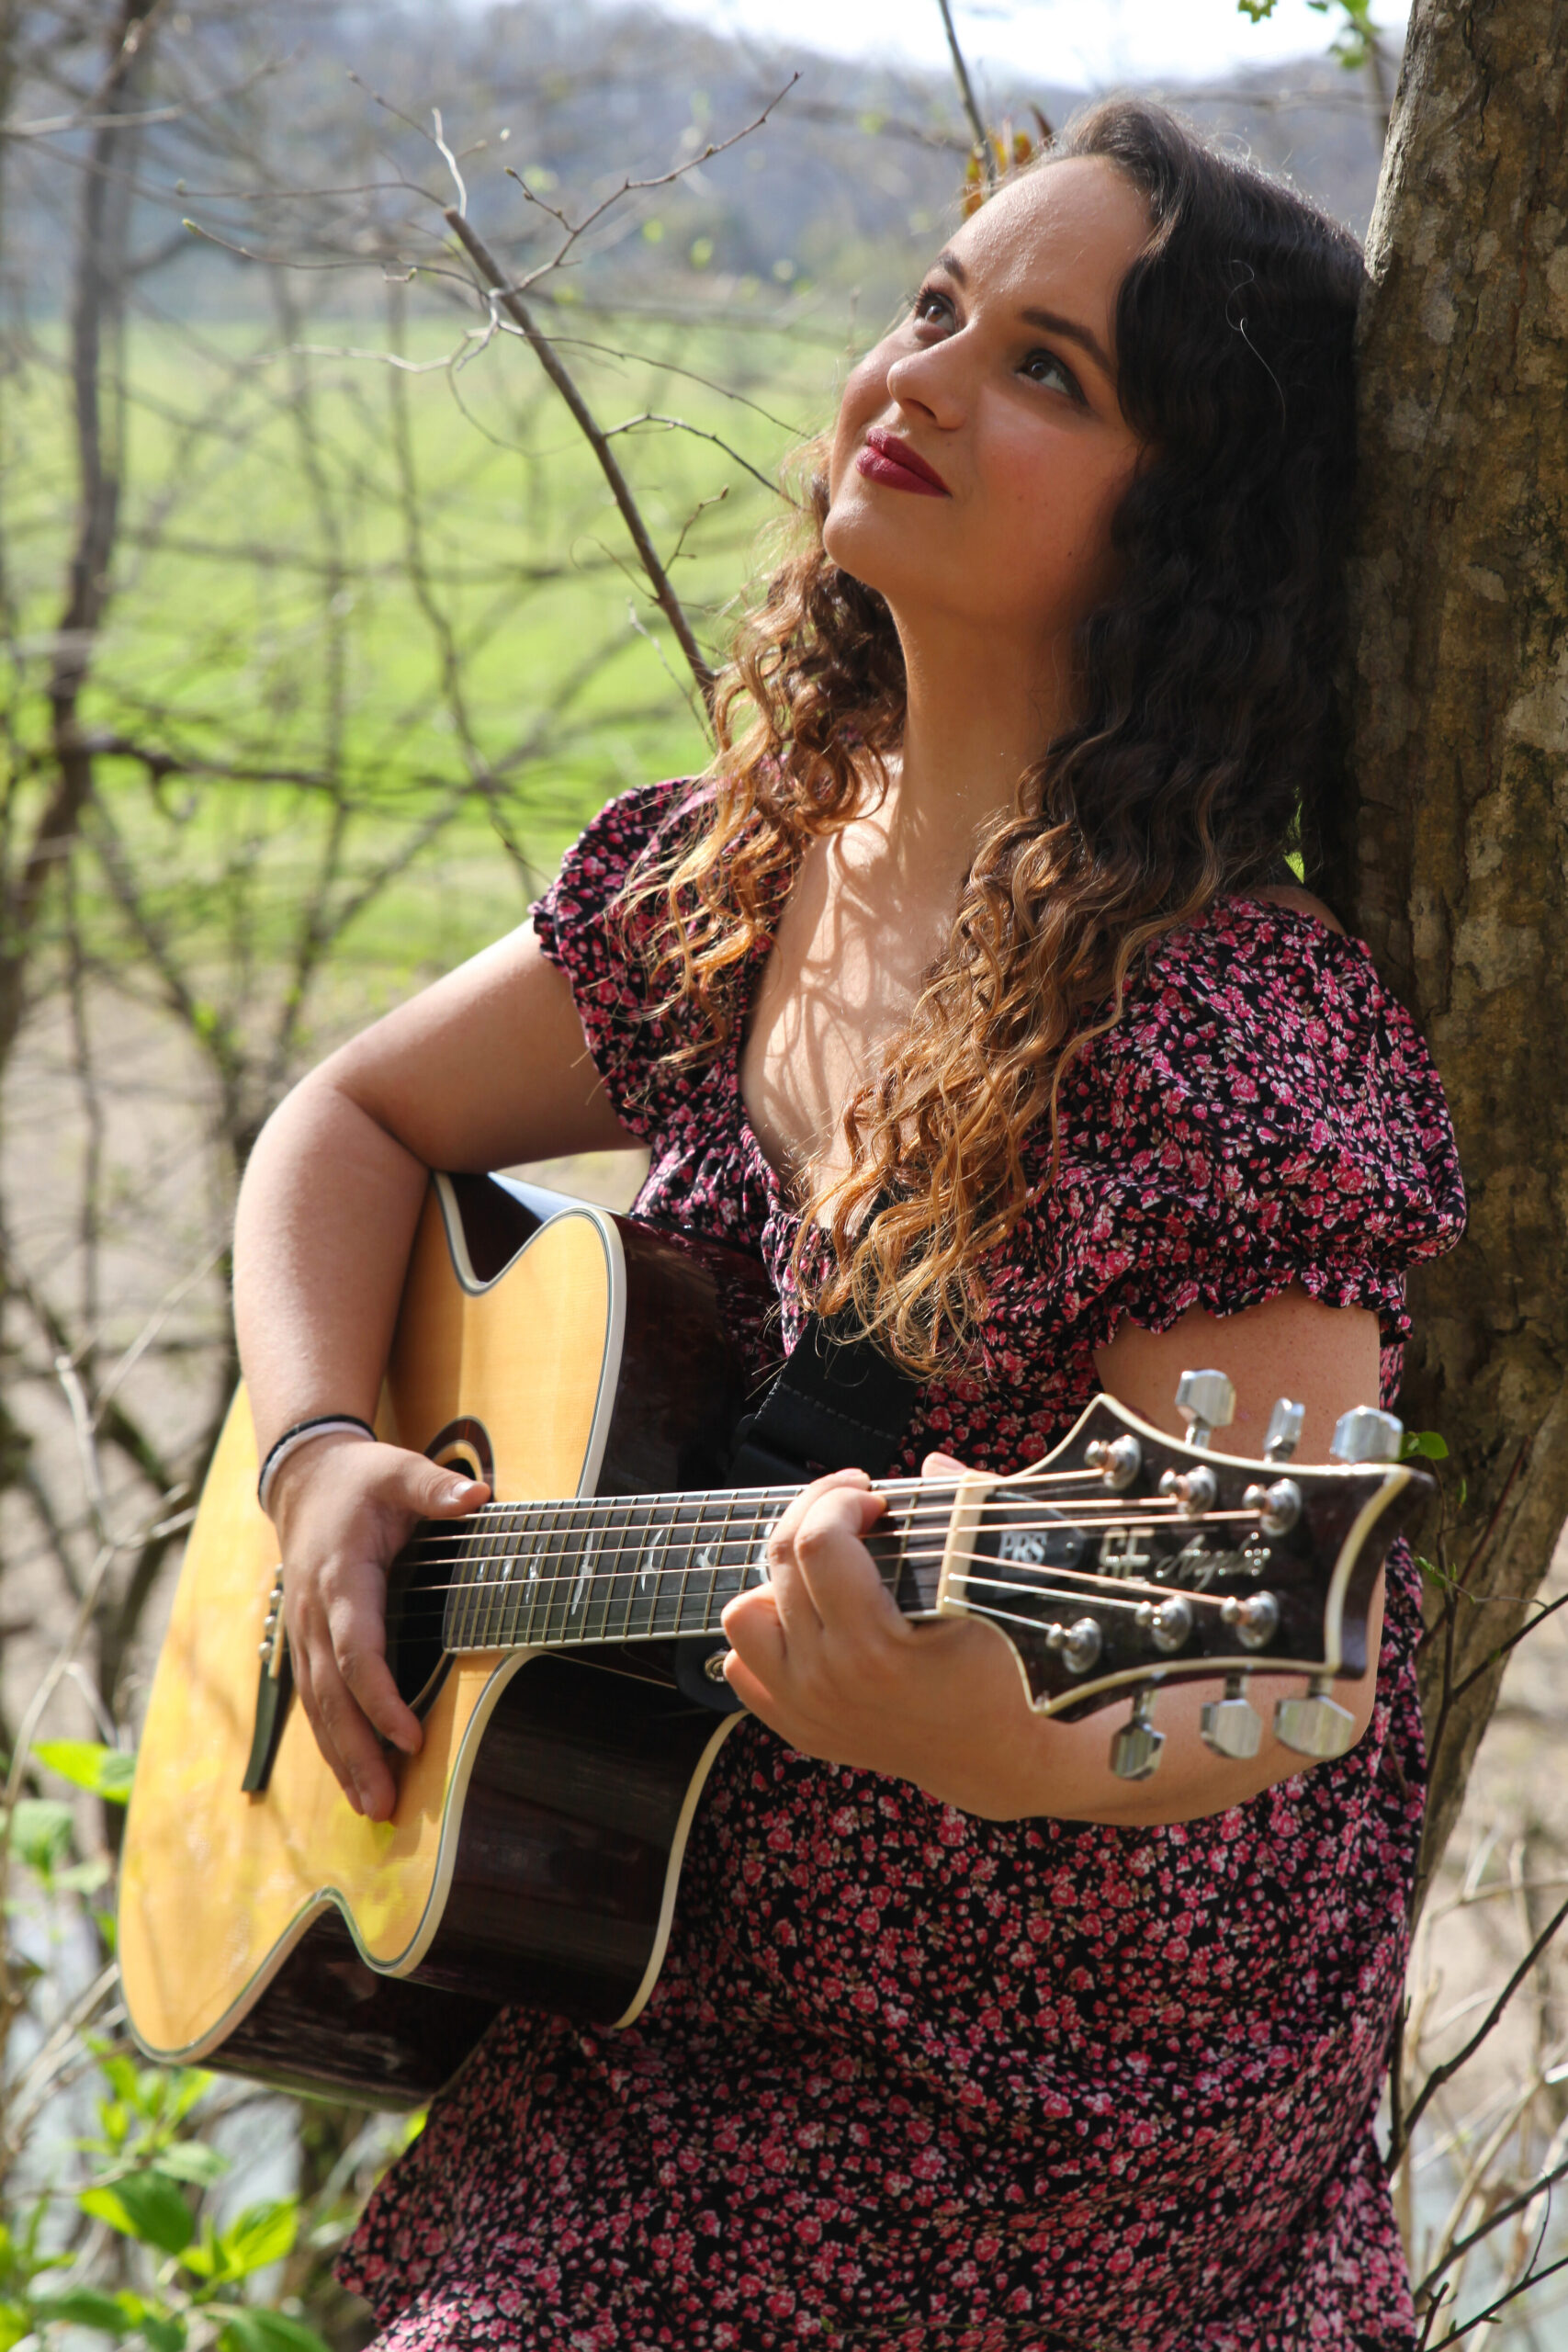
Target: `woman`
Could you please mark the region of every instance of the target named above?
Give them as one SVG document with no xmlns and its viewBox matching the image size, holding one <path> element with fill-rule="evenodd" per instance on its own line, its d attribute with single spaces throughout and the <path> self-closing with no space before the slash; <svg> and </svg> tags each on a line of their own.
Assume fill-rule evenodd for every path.
<svg viewBox="0 0 1568 2352">
<path fill-rule="evenodd" d="M 721 752 L 708 780 L 628 793 L 593 822 L 527 927 L 347 1046 L 295 1091 L 263 1136 L 241 1203 L 237 1292 L 243 1355 L 262 1442 L 310 1416 L 371 1412 L 426 1172 L 646 1141 L 643 1214 L 761 1253 L 794 1337 L 805 1300 L 842 1308 L 925 1381 L 901 1465 L 1021 1467 L 1103 1386 L 1166 1427 L 1183 1364 L 1223 1365 L 1242 1397 L 1229 1446 L 1254 1453 L 1277 1394 L 1306 1401 L 1303 1458 L 1322 1458 L 1336 1415 L 1397 1388 L 1405 1264 L 1452 1246 L 1463 1208 L 1442 1097 L 1419 1040 L 1328 911 L 1290 883 L 1283 855 L 1325 777 L 1350 461 L 1355 246 L 1284 189 L 1205 152 L 1156 109 L 1104 107 L 969 220 L 845 391 L 807 545 L 772 582 L 720 696 Z M 752 1715 L 726 1745 L 693 1831 L 667 1968 L 642 2018 L 620 2036 L 509 2012 L 373 2201 L 342 2266 L 398 2346 L 1111 2346 L 1142 2352 L 1414 2345 L 1410 2301 L 1371 2126 L 1402 1973 L 1422 1771 L 1413 1662 L 1419 1590 L 1406 1550 L 1390 1558 L 1378 1677 L 1346 1688 L 1359 1742 L 1311 1772 L 1268 1732 L 1252 1763 L 1213 1756 L 1196 1736 L 1200 1691 L 1161 1699 L 1162 1770 L 1140 1784 L 1109 1772 L 1106 1714 L 1072 1726 L 1032 1715 L 1007 1648 L 976 1621 L 910 1626 L 886 1602 L 862 1541 L 876 1506 L 852 1471 L 808 1487 L 772 1542 L 773 1580 L 730 1606 L 727 1676 Z M 396 1790 L 383 1747 L 418 1745 L 379 1653 L 382 1568 L 419 1516 L 461 1514 L 484 1492 L 348 1428 L 291 1448 L 270 1482 L 297 1674 L 315 1733 L 352 1803 L 384 1819 Z"/>
</svg>

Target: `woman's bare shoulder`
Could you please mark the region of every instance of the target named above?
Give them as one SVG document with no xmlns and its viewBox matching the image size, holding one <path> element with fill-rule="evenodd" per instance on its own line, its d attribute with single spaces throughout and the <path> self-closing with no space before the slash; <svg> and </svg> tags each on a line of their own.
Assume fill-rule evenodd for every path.
<svg viewBox="0 0 1568 2352">
<path fill-rule="evenodd" d="M 1281 905 L 1294 911 L 1316 920 L 1337 933 L 1344 935 L 1344 926 L 1322 900 L 1303 887 L 1292 884 L 1279 884 L 1257 888 L 1247 894 L 1257 899 Z"/>
</svg>

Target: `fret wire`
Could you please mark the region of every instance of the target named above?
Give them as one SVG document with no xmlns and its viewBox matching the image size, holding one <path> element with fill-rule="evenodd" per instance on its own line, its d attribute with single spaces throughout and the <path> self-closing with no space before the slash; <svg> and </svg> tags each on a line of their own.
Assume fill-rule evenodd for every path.
<svg viewBox="0 0 1568 2352">
<path fill-rule="evenodd" d="M 678 1506 L 671 1509 L 664 1528 L 662 1542 L 652 1571 L 651 1589 L 648 1597 L 648 1630 L 650 1634 L 658 1631 L 660 1603 L 667 1589 L 671 1548 L 679 1524 Z"/>
<path fill-rule="evenodd" d="M 478 1531 L 478 1541 L 475 1547 L 475 1597 L 471 1634 L 473 1646 L 481 1649 L 489 1646 L 491 1600 L 490 1570 L 494 1539 L 493 1525 L 488 1522 Z"/>
<path fill-rule="evenodd" d="M 462 1597 L 466 1589 L 461 1577 L 455 1577 L 440 1589 L 443 1648 L 454 1650 L 462 1646 L 461 1639 Z M 412 1622 L 415 1604 L 433 1597 L 429 1588 L 411 1593 L 404 1608 L 404 1618 Z M 460 1548 L 454 1561 L 454 1566 L 462 1566 L 462 1553 Z"/>
<path fill-rule="evenodd" d="M 530 1612 L 530 1638 L 542 1645 L 548 1645 L 551 1634 L 551 1613 L 555 1603 L 558 1580 L 554 1566 L 560 1555 L 559 1545 L 561 1508 L 558 1501 L 553 1500 L 545 1507 L 546 1522 L 542 1527 L 539 1547 L 539 1574 L 536 1581 Z"/>
<path fill-rule="evenodd" d="M 714 1562 L 704 1616 L 705 1630 L 722 1631 L 718 1621 L 722 1604 L 719 1600 L 720 1578 L 728 1572 L 724 1555 L 729 1541 L 730 1525 L 734 1516 L 735 1503 L 732 1499 L 726 1509 L 724 1522 L 713 1555 Z"/>
<path fill-rule="evenodd" d="M 541 1501 L 536 1508 L 536 1519 L 525 1587 L 527 1614 L 525 1637 L 531 1645 L 539 1640 L 537 1615 L 540 1600 L 546 1589 L 548 1561 L 547 1521 L 552 1514 L 551 1505 Z"/>
<path fill-rule="evenodd" d="M 477 1647 L 477 1613 L 479 1604 L 482 1545 L 476 1535 L 468 1539 L 465 1545 L 464 1561 L 466 1593 L 459 1613 L 465 1647 Z"/>
<path fill-rule="evenodd" d="M 529 1525 L 531 1504 L 519 1503 L 512 1531 L 523 1540 L 517 1549 L 517 1573 L 508 1594 L 508 1623 L 504 1629 L 509 1649 L 522 1649 L 522 1608 L 529 1589 L 529 1567 L 534 1560 L 534 1532 Z"/>
<path fill-rule="evenodd" d="M 585 1639 L 602 1642 L 608 1638 L 608 1622 L 617 1577 L 624 1572 L 619 1565 L 624 1545 L 616 1541 L 612 1555 L 615 1564 L 601 1580 L 601 1589 L 597 1595 L 591 1589 L 587 1599 Z M 603 1556 L 606 1539 L 619 1532 L 624 1534 L 627 1506 L 624 1500 L 609 1504 L 601 1537 L 601 1552 Z M 597 1623 L 593 1614 L 595 1599 L 599 1602 Z"/>
<path fill-rule="evenodd" d="M 489 1646 L 504 1646 L 506 1621 L 511 1582 L 515 1556 L 515 1527 L 510 1523 L 512 1514 L 505 1514 L 498 1529 L 498 1539 L 502 1547 L 494 1561 L 496 1572 L 492 1579 L 494 1590 L 489 1632 Z"/>
</svg>

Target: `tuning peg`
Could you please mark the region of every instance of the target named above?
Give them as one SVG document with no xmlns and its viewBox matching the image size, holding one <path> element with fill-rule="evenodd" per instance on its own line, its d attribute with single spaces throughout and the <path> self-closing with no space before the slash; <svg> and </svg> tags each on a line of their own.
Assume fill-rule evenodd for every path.
<svg viewBox="0 0 1568 2352">
<path fill-rule="evenodd" d="M 1200 1731 L 1204 1743 L 1214 1752 L 1234 1759 L 1249 1759 L 1258 1752 L 1263 1728 L 1262 1719 L 1244 1696 L 1245 1678 L 1238 1673 L 1226 1677 L 1224 1698 L 1205 1703 L 1201 1711 Z"/>
<path fill-rule="evenodd" d="M 1318 1676 L 1310 1680 L 1305 1697 L 1280 1701 L 1275 1711 L 1275 1731 L 1281 1743 L 1293 1750 L 1319 1760 L 1333 1759 L 1345 1754 L 1355 1741 L 1354 1715 L 1333 1699 L 1331 1679 Z"/>
<path fill-rule="evenodd" d="M 1188 1442 L 1196 1449 L 1207 1448 L 1214 1430 L 1229 1426 L 1235 1417 L 1236 1393 L 1228 1376 L 1219 1370 L 1184 1370 L 1179 1378 L 1176 1397 L 1177 1409 L 1188 1426 Z"/>
<path fill-rule="evenodd" d="M 1166 1736 L 1155 1727 L 1151 1719 L 1152 1694 L 1145 1689 L 1136 1695 L 1129 1720 L 1113 1736 L 1109 1758 L 1112 1772 L 1124 1780 L 1138 1781 L 1147 1778 L 1156 1770 Z"/>
<path fill-rule="evenodd" d="M 1404 1435 L 1402 1422 L 1393 1414 L 1359 1406 L 1342 1415 L 1335 1427 L 1329 1459 L 1350 1464 L 1397 1461 Z"/>
<path fill-rule="evenodd" d="M 1264 1458 L 1270 1463 L 1283 1464 L 1292 1458 L 1299 1443 L 1305 1416 L 1305 1406 L 1281 1396 L 1275 1404 L 1270 1416 L 1264 1444 Z"/>
</svg>

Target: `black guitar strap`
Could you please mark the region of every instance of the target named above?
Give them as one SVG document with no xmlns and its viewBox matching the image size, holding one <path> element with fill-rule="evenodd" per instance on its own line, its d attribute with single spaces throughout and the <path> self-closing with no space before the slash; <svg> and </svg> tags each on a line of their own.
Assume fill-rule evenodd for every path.
<svg viewBox="0 0 1568 2352">
<path fill-rule="evenodd" d="M 843 1315 L 828 1320 L 808 1315 L 801 1333 L 759 1410 L 740 1423 L 728 1476 L 736 1486 L 754 1487 L 797 1483 L 833 1469 L 860 1466 L 874 1478 L 886 1473 L 900 1447 L 923 1384 L 897 1365 Z"/>
<path fill-rule="evenodd" d="M 825 1319 L 811 1315 L 758 1411 L 740 1421 L 728 1475 L 736 1487 L 793 1487 L 835 1468 L 860 1467 L 874 1478 L 886 1473 L 900 1447 L 923 1384 L 897 1364 L 842 1317 Z M 733 1712 L 739 1704 L 709 1663 L 722 1657 L 727 1645 L 705 1635 L 675 1643 L 675 1679 L 684 1695 L 719 1713 Z"/>
</svg>

